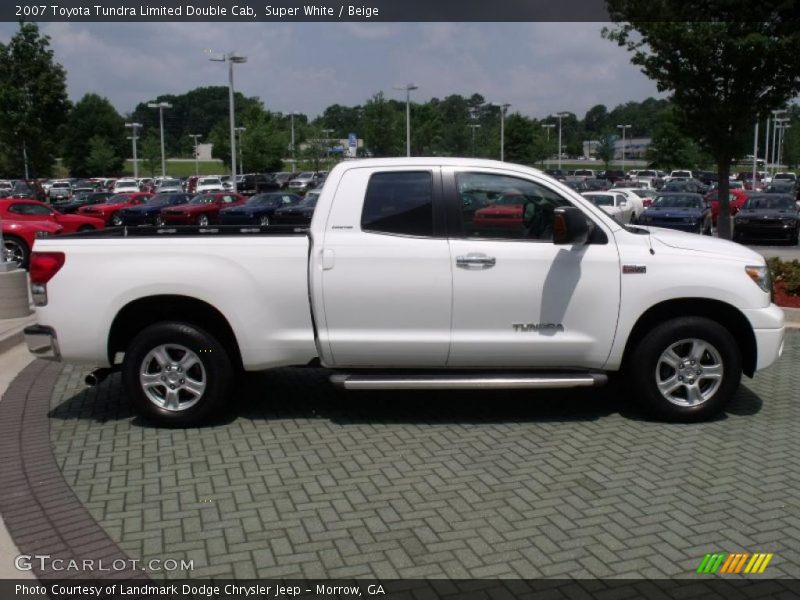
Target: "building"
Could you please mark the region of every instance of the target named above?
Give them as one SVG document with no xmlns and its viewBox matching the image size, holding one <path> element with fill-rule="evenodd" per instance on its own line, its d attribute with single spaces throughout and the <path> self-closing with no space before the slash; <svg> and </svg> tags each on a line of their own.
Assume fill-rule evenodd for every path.
<svg viewBox="0 0 800 600">
<path fill-rule="evenodd" d="M 642 160 L 646 158 L 646 152 L 652 142 L 652 138 L 646 137 L 625 138 L 625 158 L 633 160 Z M 597 148 L 601 142 L 597 140 L 589 140 L 583 142 L 583 154 L 587 159 L 596 157 Z M 622 160 L 622 155 L 623 145 L 621 137 L 614 135 L 614 146 L 615 150 L 614 157 L 615 161 Z"/>
</svg>

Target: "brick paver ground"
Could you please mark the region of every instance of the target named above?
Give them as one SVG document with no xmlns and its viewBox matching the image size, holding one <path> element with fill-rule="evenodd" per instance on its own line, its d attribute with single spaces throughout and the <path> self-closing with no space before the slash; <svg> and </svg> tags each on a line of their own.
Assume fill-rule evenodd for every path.
<svg viewBox="0 0 800 600">
<path fill-rule="evenodd" d="M 65 367 L 51 397 L 50 434 L 56 461 L 71 489 L 111 538 L 133 559 L 194 559 L 194 571 L 169 576 L 434 578 L 439 577 L 690 577 L 706 551 L 775 552 L 767 572 L 774 577 L 800 577 L 800 332 L 789 333 L 784 356 L 776 366 L 745 382 L 725 417 L 706 424 L 670 425 L 645 421 L 610 392 L 345 393 L 332 388 L 322 371 L 289 369 L 250 377 L 232 419 L 204 429 L 155 429 L 130 414 L 116 375 L 95 389 L 85 390 L 81 369 Z"/>
</svg>

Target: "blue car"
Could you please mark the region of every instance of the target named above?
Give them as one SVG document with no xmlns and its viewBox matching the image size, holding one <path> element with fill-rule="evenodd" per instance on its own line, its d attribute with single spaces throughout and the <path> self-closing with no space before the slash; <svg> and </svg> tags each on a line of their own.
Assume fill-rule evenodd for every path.
<svg viewBox="0 0 800 600">
<path fill-rule="evenodd" d="M 281 208 L 294 206 L 300 203 L 302 199 L 300 196 L 292 194 L 275 192 L 276 193 L 263 193 L 252 196 L 245 204 L 221 210 L 219 214 L 220 223 L 224 225 L 255 225 L 266 226 L 271 224 L 275 211 Z"/>
<path fill-rule="evenodd" d="M 163 221 L 160 220 L 160 212 L 164 208 L 188 203 L 192 196 L 185 193 L 165 193 L 153 196 L 143 204 L 122 209 L 119 213 L 123 225 L 128 226 L 151 225 L 163 225 Z"/>
<path fill-rule="evenodd" d="M 709 205 L 705 201 L 702 195 L 693 193 L 664 193 L 658 195 L 651 206 L 646 209 L 640 216 L 638 222 L 643 225 L 662 227 L 701 234 L 710 235 L 712 226 L 711 210 Z"/>
</svg>

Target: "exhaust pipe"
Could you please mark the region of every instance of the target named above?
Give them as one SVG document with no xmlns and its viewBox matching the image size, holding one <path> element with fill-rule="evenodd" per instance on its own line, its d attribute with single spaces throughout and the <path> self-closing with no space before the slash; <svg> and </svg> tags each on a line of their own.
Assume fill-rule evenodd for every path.
<svg viewBox="0 0 800 600">
<path fill-rule="evenodd" d="M 85 383 L 90 386 L 94 386 L 98 385 L 104 381 L 109 375 L 113 373 L 115 369 L 109 368 L 98 368 L 89 373 L 85 378 Z"/>
</svg>

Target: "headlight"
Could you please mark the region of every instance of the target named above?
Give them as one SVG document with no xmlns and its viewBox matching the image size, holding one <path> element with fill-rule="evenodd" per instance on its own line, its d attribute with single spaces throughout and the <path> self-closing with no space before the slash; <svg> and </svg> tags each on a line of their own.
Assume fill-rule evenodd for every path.
<svg viewBox="0 0 800 600">
<path fill-rule="evenodd" d="M 748 276 L 766 293 L 771 293 L 772 288 L 770 272 L 767 266 L 754 266 L 750 265 L 745 267 L 745 270 Z"/>
<path fill-rule="evenodd" d="M 35 238 L 39 239 L 42 238 L 46 238 L 50 236 L 50 233 L 46 231 L 37 231 L 35 234 Z"/>
</svg>

